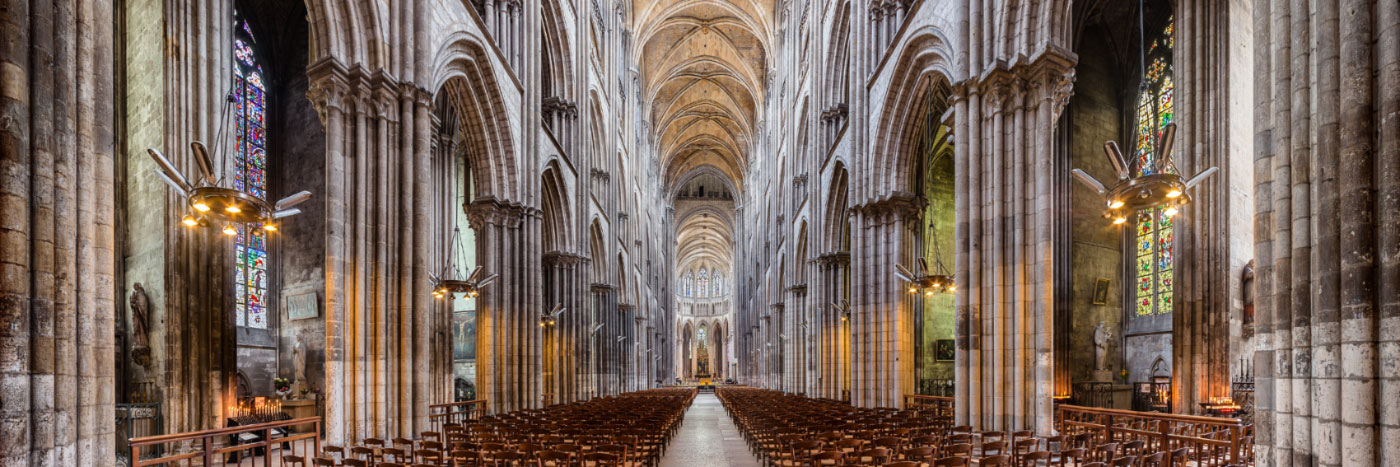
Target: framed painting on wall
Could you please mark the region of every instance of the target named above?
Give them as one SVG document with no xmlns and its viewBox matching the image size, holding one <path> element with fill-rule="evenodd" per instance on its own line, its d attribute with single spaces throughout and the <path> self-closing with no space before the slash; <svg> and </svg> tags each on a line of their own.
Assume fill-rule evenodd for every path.
<svg viewBox="0 0 1400 467">
<path fill-rule="evenodd" d="M 950 362 L 955 360 L 955 344 L 953 339 L 940 339 L 935 340 L 934 353 L 935 361 L 940 362 Z"/>
</svg>

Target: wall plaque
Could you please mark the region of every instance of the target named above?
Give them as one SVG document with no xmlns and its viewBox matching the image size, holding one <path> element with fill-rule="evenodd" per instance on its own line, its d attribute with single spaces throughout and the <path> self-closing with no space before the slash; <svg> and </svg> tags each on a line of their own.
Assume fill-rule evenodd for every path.
<svg viewBox="0 0 1400 467">
<path fill-rule="evenodd" d="M 288 310 L 290 320 L 306 319 L 319 317 L 319 305 L 318 294 L 314 291 L 288 296 L 286 305 Z"/>
</svg>

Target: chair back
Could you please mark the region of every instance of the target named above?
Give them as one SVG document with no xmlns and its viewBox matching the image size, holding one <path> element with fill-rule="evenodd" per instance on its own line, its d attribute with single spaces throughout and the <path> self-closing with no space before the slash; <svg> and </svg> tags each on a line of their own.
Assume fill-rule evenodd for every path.
<svg viewBox="0 0 1400 467">
<path fill-rule="evenodd" d="M 962 456 L 951 456 L 949 457 L 945 457 L 935 460 L 933 464 L 934 467 L 967 467 L 969 464 L 969 458 Z"/>
<path fill-rule="evenodd" d="M 1010 457 L 1006 455 L 994 455 L 990 456 L 984 456 L 979 461 L 979 467 L 1003 467 L 1010 466 Z"/>
</svg>

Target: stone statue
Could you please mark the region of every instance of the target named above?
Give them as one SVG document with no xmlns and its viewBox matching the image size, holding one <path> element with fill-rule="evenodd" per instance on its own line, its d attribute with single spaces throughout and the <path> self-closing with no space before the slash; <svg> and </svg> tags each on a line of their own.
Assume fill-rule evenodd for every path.
<svg viewBox="0 0 1400 467">
<path fill-rule="evenodd" d="M 1094 367 L 1095 371 L 1102 371 L 1106 370 L 1107 345 L 1111 337 L 1111 331 L 1108 330 L 1104 321 L 1100 321 L 1093 332 L 1094 356 Z"/>
<path fill-rule="evenodd" d="M 129 297 L 129 306 L 131 311 L 132 321 L 131 331 L 133 343 L 131 357 L 136 364 L 145 367 L 151 363 L 151 350 L 148 343 L 149 315 L 149 300 L 140 282 L 133 284 L 133 289 Z"/>
<path fill-rule="evenodd" d="M 129 305 L 131 310 L 133 339 L 136 347 L 148 347 L 148 338 L 147 334 L 148 324 L 147 320 L 149 303 L 148 298 L 140 282 L 133 284 L 133 289 L 129 298 Z"/>
<path fill-rule="evenodd" d="M 293 381 L 299 381 L 304 383 L 306 380 L 306 351 L 304 345 L 300 340 L 294 345 L 292 361 L 293 369 Z"/>
</svg>

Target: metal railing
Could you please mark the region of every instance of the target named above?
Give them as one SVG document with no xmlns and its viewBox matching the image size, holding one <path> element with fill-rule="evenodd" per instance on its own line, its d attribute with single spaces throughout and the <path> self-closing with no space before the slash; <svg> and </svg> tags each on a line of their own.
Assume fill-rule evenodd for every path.
<svg viewBox="0 0 1400 467">
<path fill-rule="evenodd" d="M 1055 417 L 1060 433 L 1069 436 L 1092 432 L 1099 443 L 1117 442 L 1122 443 L 1138 440 L 1146 441 L 1148 452 L 1186 448 L 1191 466 L 1221 466 L 1231 464 L 1253 465 L 1252 426 L 1243 424 L 1238 419 L 1155 413 L 1079 406 L 1063 404 L 1055 407 Z"/>
<path fill-rule="evenodd" d="M 136 467 L 151 465 L 225 465 L 231 462 L 235 465 L 282 465 L 281 458 L 288 455 L 302 456 L 308 459 L 320 453 L 321 416 L 296 419 L 218 429 L 135 438 L 129 439 L 131 466 Z M 293 426 L 313 423 L 314 431 L 301 433 L 291 432 Z M 142 457 L 144 451 L 159 452 L 168 454 Z"/>
</svg>

